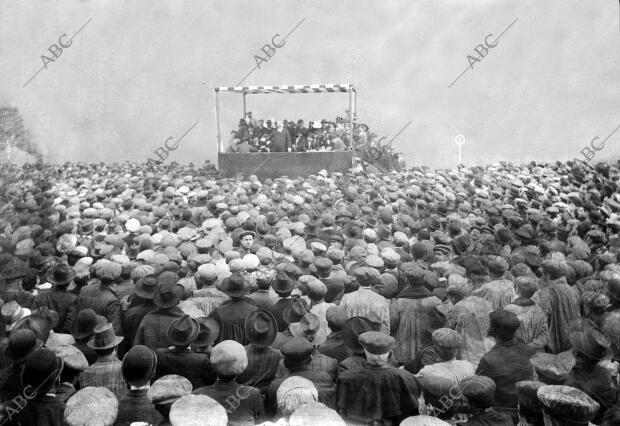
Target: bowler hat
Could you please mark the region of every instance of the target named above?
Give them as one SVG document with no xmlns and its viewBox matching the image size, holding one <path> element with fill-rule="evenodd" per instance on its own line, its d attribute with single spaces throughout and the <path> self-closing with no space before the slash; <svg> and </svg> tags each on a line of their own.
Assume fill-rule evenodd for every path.
<svg viewBox="0 0 620 426">
<path fill-rule="evenodd" d="M 161 308 L 168 308 L 176 306 L 182 298 L 184 293 L 184 289 L 183 285 L 169 282 L 164 283 L 159 285 L 153 297 L 154 304 Z"/>
<path fill-rule="evenodd" d="M 5 356 L 9 362 L 14 363 L 12 364 L 18 363 L 24 360 L 32 353 L 40 348 L 44 344 L 41 340 L 37 338 L 34 332 L 28 329 L 20 329 L 22 330 L 13 331 L 9 337 L 8 344 L 4 352 Z"/>
<path fill-rule="evenodd" d="M 150 382 L 156 370 L 157 362 L 157 357 L 154 351 L 143 345 L 136 345 L 131 348 L 124 357 L 122 363 L 122 374 L 128 384 L 134 386 L 142 386 Z"/>
<path fill-rule="evenodd" d="M 118 346 L 123 339 L 123 336 L 116 336 L 113 328 L 111 323 L 106 323 L 97 325 L 94 330 L 94 334 L 87 344 L 87 346 L 93 349 L 97 349 L 101 350 L 108 349 Z"/>
<path fill-rule="evenodd" d="M 75 278 L 75 273 L 69 265 L 64 263 L 60 263 L 53 266 L 47 274 L 46 277 L 48 281 L 56 286 L 64 286 L 69 284 Z"/>
<path fill-rule="evenodd" d="M 56 379 L 62 371 L 63 363 L 62 359 L 56 356 L 54 352 L 48 349 L 44 348 L 32 353 L 26 360 L 22 377 L 23 386 L 34 388 L 42 392 L 49 390 L 53 385 Z"/>
<path fill-rule="evenodd" d="M 277 323 L 275 317 L 269 311 L 262 309 L 258 309 L 249 314 L 245 321 L 244 327 L 246 335 L 250 343 L 259 348 L 269 347 L 275 339 L 277 334 Z"/>
<path fill-rule="evenodd" d="M 144 299 L 153 299 L 158 287 L 159 282 L 157 278 L 153 275 L 149 275 L 139 279 L 135 284 L 136 294 Z"/>
<path fill-rule="evenodd" d="M 94 310 L 90 309 L 84 309 L 77 314 L 71 325 L 71 335 L 76 339 L 82 339 L 90 336 L 94 333 L 94 329 L 98 324 L 97 317 L 98 317 Z"/>
<path fill-rule="evenodd" d="M 284 272 L 278 272 L 275 278 L 272 282 L 272 286 L 275 292 L 279 294 L 284 293 L 288 293 L 292 291 L 295 287 L 295 282 L 289 275 Z"/>
<path fill-rule="evenodd" d="M 167 331 L 167 337 L 172 344 L 176 346 L 189 346 L 198 336 L 200 329 L 199 323 L 188 315 L 184 315 L 184 316 L 171 323 Z"/>
<path fill-rule="evenodd" d="M 250 288 L 246 280 L 242 274 L 238 273 L 233 273 L 231 276 L 224 279 L 221 284 L 221 291 L 227 295 L 231 297 L 240 297 L 244 296 L 249 293 Z"/>
</svg>

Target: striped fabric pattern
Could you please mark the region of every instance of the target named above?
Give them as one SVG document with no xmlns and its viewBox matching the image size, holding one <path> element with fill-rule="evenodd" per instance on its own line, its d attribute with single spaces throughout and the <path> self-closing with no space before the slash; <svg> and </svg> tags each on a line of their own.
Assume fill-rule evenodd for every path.
<svg viewBox="0 0 620 426">
<path fill-rule="evenodd" d="M 221 87 L 215 88 L 215 92 L 223 92 L 246 93 L 256 94 L 260 93 L 264 94 L 273 93 L 330 93 L 341 92 L 345 93 L 351 91 L 355 91 L 355 87 L 351 84 L 345 83 L 343 84 L 327 84 L 305 85 L 293 85 L 271 86 L 249 86 L 227 87 Z"/>
</svg>

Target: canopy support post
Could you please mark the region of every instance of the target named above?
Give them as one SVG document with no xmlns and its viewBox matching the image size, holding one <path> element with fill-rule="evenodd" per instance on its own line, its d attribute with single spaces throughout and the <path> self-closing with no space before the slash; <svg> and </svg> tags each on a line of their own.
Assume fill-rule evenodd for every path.
<svg viewBox="0 0 620 426">
<path fill-rule="evenodd" d="M 214 93 L 215 99 L 215 113 L 217 137 L 218 147 L 218 151 L 219 153 L 223 152 L 222 148 L 222 144 L 220 128 L 220 113 L 219 94 L 219 90 L 217 89 L 216 88 Z"/>
</svg>

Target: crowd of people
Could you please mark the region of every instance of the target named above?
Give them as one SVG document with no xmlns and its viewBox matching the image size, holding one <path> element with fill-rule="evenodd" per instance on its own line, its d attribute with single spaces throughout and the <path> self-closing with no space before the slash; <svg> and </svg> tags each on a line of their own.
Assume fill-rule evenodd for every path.
<svg viewBox="0 0 620 426">
<path fill-rule="evenodd" d="M 305 123 L 303 119 L 296 120 L 257 120 L 253 119 L 252 112 L 248 112 L 239 122 L 238 129 L 231 131 L 231 138 L 228 148 L 228 152 L 248 153 L 253 152 L 305 152 L 328 151 L 343 151 L 354 147 L 369 144 L 369 130 L 367 125 L 354 123 L 351 131 L 351 121 L 347 118 L 337 117 L 335 121 L 324 120 Z M 353 136 L 353 144 L 351 140 L 351 132 Z"/>
<path fill-rule="evenodd" d="M 498 164 L 443 171 L 422 167 L 375 175 L 358 168 L 345 173 L 320 172 L 306 178 L 259 179 L 255 176 L 224 179 L 205 175 L 205 168 L 175 164 L 84 164 L 6 166 L 0 173 L 0 380 L 1 424 L 14 425 L 446 425 L 619 425 L 618 366 L 620 359 L 620 165 L 575 163 Z"/>
</svg>

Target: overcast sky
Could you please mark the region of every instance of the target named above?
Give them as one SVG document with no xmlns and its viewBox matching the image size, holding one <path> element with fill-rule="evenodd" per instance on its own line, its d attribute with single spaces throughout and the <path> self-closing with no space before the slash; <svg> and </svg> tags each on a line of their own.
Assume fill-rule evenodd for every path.
<svg viewBox="0 0 620 426">
<path fill-rule="evenodd" d="M 462 133 L 466 140 L 463 150 L 464 164 L 483 164 L 497 161 L 566 160 L 574 157 L 597 136 L 596 145 L 620 125 L 620 49 L 619 4 L 618 0 L 575 0 L 283 1 L 134 1 L 6 1 L 0 2 L 0 103 L 18 107 L 46 158 L 62 163 L 66 160 L 99 161 L 146 160 L 169 137 L 177 138 L 198 121 L 167 159 L 185 162 L 217 159 L 213 87 L 235 85 L 256 66 L 254 55 L 278 33 L 282 38 L 301 22 L 274 56 L 249 75 L 243 85 L 353 83 L 359 91 L 357 115 L 375 132 L 388 138 L 413 121 L 393 145 L 407 155 L 408 163 L 452 168 L 458 159 L 454 137 Z M 314 120 L 345 115 L 347 95 L 256 95 L 247 98 L 255 117 Z M 241 116 L 241 97 L 230 94 L 223 96 L 222 133 L 227 136 Z M 88 22 L 66 50 L 23 87 L 43 65 L 41 55 L 65 33 L 70 38 Z M 613 159 L 620 157 L 620 130 L 610 138 L 595 159 Z M 482 59 L 473 49 L 487 38 L 491 45 L 503 31 L 500 40 Z M 468 54 L 480 59 L 469 68 Z"/>
</svg>

